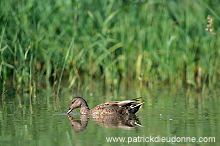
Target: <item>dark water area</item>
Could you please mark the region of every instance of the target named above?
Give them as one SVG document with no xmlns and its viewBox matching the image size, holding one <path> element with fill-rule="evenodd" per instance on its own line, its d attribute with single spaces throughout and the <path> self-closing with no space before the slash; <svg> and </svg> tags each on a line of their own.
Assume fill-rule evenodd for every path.
<svg viewBox="0 0 220 146">
<path fill-rule="evenodd" d="M 32 97 L 27 93 L 7 93 L 1 97 L 0 105 L 0 145 L 6 146 L 11 145 L 97 145 L 158 145 L 220 145 L 220 134 L 219 129 L 220 117 L 219 113 L 220 109 L 220 92 L 217 90 L 205 90 L 201 94 L 194 91 L 164 88 L 156 89 L 141 89 L 113 90 L 104 92 L 99 89 L 101 88 L 82 87 L 79 92 L 75 93 L 69 92 L 61 92 L 60 97 L 54 97 L 51 91 L 43 90 Z M 68 117 L 65 113 L 68 109 L 70 100 L 77 95 L 83 96 L 87 101 L 90 108 L 92 108 L 99 104 L 109 101 L 133 99 L 142 96 L 142 102 L 145 102 L 135 116 L 125 116 L 119 117 L 115 116 L 99 117 L 89 117 L 81 116 L 78 109 L 74 110 Z M 197 140 L 194 142 L 188 142 L 174 141 L 176 137 L 193 137 Z M 168 142 L 162 142 L 161 137 L 167 138 Z M 169 138 L 173 138 L 173 141 L 169 141 Z M 112 140 L 112 138 L 118 138 L 116 143 L 116 139 Z"/>
</svg>

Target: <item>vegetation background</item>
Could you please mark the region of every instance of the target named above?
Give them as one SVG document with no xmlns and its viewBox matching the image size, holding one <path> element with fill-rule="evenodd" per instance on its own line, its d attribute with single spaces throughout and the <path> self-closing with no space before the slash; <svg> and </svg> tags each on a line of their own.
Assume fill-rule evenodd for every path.
<svg viewBox="0 0 220 146">
<path fill-rule="evenodd" d="M 220 2 L 216 0 L 119 0 L 108 0 L 104 1 L 96 0 L 5 0 L 0 0 L 0 93 L 4 93 L 8 87 L 12 87 L 17 90 L 25 89 L 32 92 L 44 85 L 53 87 L 57 92 L 62 87 L 70 89 L 88 80 L 102 81 L 104 85 L 119 86 L 122 82 L 124 86 L 129 86 L 133 82 L 141 87 L 145 86 L 150 87 L 157 85 L 170 85 L 192 87 L 196 89 L 218 87 L 220 78 L 220 42 L 219 38 Z"/>
</svg>

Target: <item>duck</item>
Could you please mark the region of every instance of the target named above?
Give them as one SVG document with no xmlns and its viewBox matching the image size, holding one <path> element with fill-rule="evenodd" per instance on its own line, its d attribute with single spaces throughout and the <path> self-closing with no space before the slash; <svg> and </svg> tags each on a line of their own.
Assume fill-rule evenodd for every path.
<svg viewBox="0 0 220 146">
<path fill-rule="evenodd" d="M 71 100 L 71 101 L 69 110 L 65 113 L 68 114 L 70 114 L 72 110 L 77 109 L 75 108 L 80 108 L 80 114 L 83 115 L 112 115 L 116 114 L 123 115 L 131 115 L 136 113 L 144 102 L 140 103 L 135 103 L 138 101 L 143 97 L 141 97 L 129 100 L 119 101 L 112 101 L 100 104 L 101 105 L 98 105 L 92 109 L 89 108 L 87 103 L 86 100 L 81 97 L 76 97 Z"/>
</svg>

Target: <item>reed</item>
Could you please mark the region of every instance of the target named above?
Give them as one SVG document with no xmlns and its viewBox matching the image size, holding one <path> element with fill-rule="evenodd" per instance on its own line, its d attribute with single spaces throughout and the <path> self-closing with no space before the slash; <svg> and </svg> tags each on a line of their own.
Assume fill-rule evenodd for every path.
<svg viewBox="0 0 220 146">
<path fill-rule="evenodd" d="M 219 29 L 218 24 L 220 11 L 218 6 L 220 2 L 216 1 L 195 0 L 177 1 L 168 0 L 128 1 L 116 1 L 118 0 L 104 1 L 91 0 L 85 1 L 63 1 L 41 0 L 37 1 L 33 0 L 20 0 L 15 2 L 14 0 L 0 1 L 0 26 L 1 30 L 0 43 L 0 49 L 1 57 L 0 70 L 1 86 L 6 86 L 12 84 L 18 90 L 29 87 L 30 91 L 40 87 L 37 83 L 45 82 L 47 85 L 51 85 L 59 90 L 64 79 L 70 88 L 84 80 L 88 76 L 95 80 L 102 80 L 107 85 L 117 86 L 121 81 L 129 83 L 133 81 L 139 82 L 141 86 L 158 85 L 169 85 L 171 84 L 180 85 L 184 84 L 200 88 L 204 85 L 208 87 L 214 87 L 219 85 L 220 75 L 220 64 L 219 60 L 220 54 L 218 50 L 219 42 Z M 74 49 L 70 44 L 74 38 Z M 209 24 L 208 31 L 205 31 L 207 25 Z"/>
</svg>

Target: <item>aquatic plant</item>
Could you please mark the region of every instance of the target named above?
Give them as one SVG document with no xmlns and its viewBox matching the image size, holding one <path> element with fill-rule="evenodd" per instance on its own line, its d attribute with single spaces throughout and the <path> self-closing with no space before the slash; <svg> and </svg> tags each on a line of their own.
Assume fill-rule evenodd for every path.
<svg viewBox="0 0 220 146">
<path fill-rule="evenodd" d="M 170 84 L 191 86 L 200 88 L 205 86 L 208 87 L 217 86 L 220 79 L 219 41 L 217 24 L 219 21 L 219 1 L 199 1 L 193 0 L 179 1 L 165 0 L 167 1 L 156 0 L 118 1 L 114 0 L 108 1 L 95 1 L 91 0 L 85 1 L 62 1 L 42 0 L 38 1 L 32 0 L 20 0 L 18 1 L 8 0 L 0 2 L 0 51 L 1 55 L 0 62 L 0 69 L 1 87 L 11 85 L 18 90 L 28 90 L 33 91 L 41 87 L 43 83 L 50 85 L 55 91 L 59 90 L 64 82 L 71 88 L 87 79 L 102 80 L 105 85 L 117 86 L 121 82 L 128 84 L 132 81 L 140 83 L 140 86 L 163 85 L 170 85 Z M 206 18 L 209 14 L 209 27 L 205 29 L 207 23 Z M 1 94 L 6 88 L 1 88 Z"/>
</svg>

